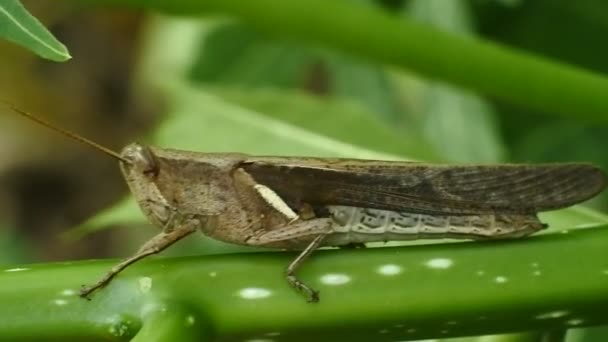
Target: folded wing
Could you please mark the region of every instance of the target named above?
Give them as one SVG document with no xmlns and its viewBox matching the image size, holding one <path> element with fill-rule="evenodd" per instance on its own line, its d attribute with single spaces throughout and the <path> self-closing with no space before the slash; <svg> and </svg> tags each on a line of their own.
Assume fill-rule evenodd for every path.
<svg viewBox="0 0 608 342">
<path fill-rule="evenodd" d="M 606 184 L 606 176 L 601 170 L 591 165 L 573 163 L 561 164 L 513 165 L 439 165 L 403 162 L 368 161 L 336 159 L 288 158 L 253 158 L 240 165 L 258 182 L 271 188 L 289 204 L 297 207 L 301 203 L 316 205 L 342 205 L 429 214 L 445 214 L 458 215 L 492 213 L 528 214 L 570 206 L 590 198 L 602 191 Z"/>
</svg>

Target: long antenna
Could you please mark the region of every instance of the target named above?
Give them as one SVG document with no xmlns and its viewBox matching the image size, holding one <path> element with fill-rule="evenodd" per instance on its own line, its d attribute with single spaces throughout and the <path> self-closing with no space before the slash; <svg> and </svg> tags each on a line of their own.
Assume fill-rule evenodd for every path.
<svg viewBox="0 0 608 342">
<path fill-rule="evenodd" d="M 46 127 L 83 144 L 87 145 L 107 154 L 116 159 L 128 164 L 131 164 L 131 162 L 123 157 L 121 155 L 114 151 L 101 145 L 72 132 L 55 126 L 50 123 L 27 112 L 16 107 L 12 104 L 4 101 L 2 101 L 8 108 L 21 115 L 41 125 Z"/>
</svg>

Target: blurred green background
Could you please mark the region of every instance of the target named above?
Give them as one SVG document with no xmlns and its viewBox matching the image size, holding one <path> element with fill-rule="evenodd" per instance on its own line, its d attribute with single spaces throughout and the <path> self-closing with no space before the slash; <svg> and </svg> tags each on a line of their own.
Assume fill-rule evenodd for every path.
<svg viewBox="0 0 608 342">
<path fill-rule="evenodd" d="M 170 17 L 141 10 L 90 6 L 76 1 L 22 1 L 69 50 L 73 59 L 63 64 L 44 60 L 24 49 L 4 41 L 0 42 L 0 97 L 53 122 L 116 149 L 136 140 L 168 147 L 212 152 L 233 151 L 264 155 L 309 155 L 472 163 L 588 161 L 608 169 L 608 114 L 596 120 L 574 113 L 558 116 L 476 93 L 466 89 L 353 54 L 282 35 L 278 26 L 276 34 L 259 31 L 231 16 L 212 15 L 195 18 Z M 150 229 L 131 202 L 120 202 L 127 190 L 114 161 L 4 111 L 0 118 L 0 264 L 10 264 L 127 255 L 156 230 Z M 354 0 L 347 2 L 423 23 L 469 39 L 485 39 L 602 74 L 608 67 L 608 3 L 604 1 L 528 1 Z M 211 243 L 190 240 L 168 254 L 192 254 L 224 252 L 238 248 Z M 568 341 L 605 341 L 608 334 L 597 328 L 570 331 Z M 608 194 L 603 194 L 587 204 L 603 212 L 608 211 Z M 80 226 L 79 232 L 96 230 L 74 240 L 61 233 Z"/>
</svg>

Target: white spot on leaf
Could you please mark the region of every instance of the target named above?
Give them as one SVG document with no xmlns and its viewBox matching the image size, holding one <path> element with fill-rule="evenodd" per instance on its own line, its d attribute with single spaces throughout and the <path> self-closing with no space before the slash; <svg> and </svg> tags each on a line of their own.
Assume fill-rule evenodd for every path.
<svg viewBox="0 0 608 342">
<path fill-rule="evenodd" d="M 30 270 L 29 268 L 10 268 L 12 269 L 7 269 L 3 271 L 5 272 L 18 272 Z"/>
<path fill-rule="evenodd" d="M 195 317 L 192 315 L 188 315 L 186 318 L 186 324 L 187 326 L 191 326 L 194 325 L 195 321 Z"/>
<path fill-rule="evenodd" d="M 556 310 L 558 311 L 547 312 L 536 316 L 537 319 L 554 319 L 564 317 L 570 314 L 568 311 L 564 310 Z"/>
<path fill-rule="evenodd" d="M 152 278 L 148 277 L 140 277 L 138 281 L 139 285 L 139 288 L 142 293 L 146 293 L 150 291 L 152 287 Z"/>
<path fill-rule="evenodd" d="M 435 258 L 426 262 L 426 266 L 430 268 L 437 269 L 446 269 L 450 268 L 453 264 L 453 260 L 446 258 Z"/>
<path fill-rule="evenodd" d="M 53 302 L 54 304 L 59 306 L 63 306 L 68 304 L 68 301 L 64 299 L 55 299 Z"/>
<path fill-rule="evenodd" d="M 125 322 L 116 322 L 116 323 L 110 326 L 108 330 L 111 335 L 119 337 L 124 336 L 130 331 L 128 324 Z"/>
<path fill-rule="evenodd" d="M 328 274 L 321 276 L 320 281 L 325 284 L 328 285 L 343 285 L 351 281 L 351 279 L 348 275 L 335 273 L 336 274 Z"/>
<path fill-rule="evenodd" d="M 251 287 L 253 288 L 245 288 L 239 291 L 239 296 L 245 299 L 260 299 L 269 297 L 272 293 L 270 290 L 262 288 L 255 288 Z"/>
<path fill-rule="evenodd" d="M 66 296 L 72 296 L 76 294 L 76 291 L 72 289 L 66 289 L 62 291 L 61 290 L 61 295 Z"/>
<path fill-rule="evenodd" d="M 575 326 L 580 325 L 584 323 L 584 320 L 582 319 L 571 319 L 566 322 L 566 323 L 571 326 Z"/>
<path fill-rule="evenodd" d="M 401 266 L 394 264 L 387 264 L 380 266 L 377 270 L 377 272 L 382 275 L 391 276 L 397 275 L 401 273 L 402 273 L 403 269 Z"/>
<path fill-rule="evenodd" d="M 503 276 L 498 276 L 494 278 L 494 281 L 499 284 L 502 284 L 508 282 L 508 278 Z"/>
</svg>

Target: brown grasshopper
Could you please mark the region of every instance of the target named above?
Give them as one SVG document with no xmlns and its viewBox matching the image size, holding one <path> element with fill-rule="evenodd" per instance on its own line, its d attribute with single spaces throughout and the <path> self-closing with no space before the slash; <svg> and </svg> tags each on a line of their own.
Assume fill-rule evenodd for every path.
<svg viewBox="0 0 608 342">
<path fill-rule="evenodd" d="M 117 264 L 98 282 L 81 290 L 81 296 L 86 297 L 107 284 L 119 273 L 134 262 L 161 251 L 183 238 L 198 230 L 215 239 L 239 245 L 258 246 L 302 251 L 286 269 L 286 279 L 291 286 L 304 293 L 311 303 L 319 300 L 318 292 L 298 279 L 294 272 L 320 246 L 340 246 L 378 241 L 447 238 L 474 239 L 500 239 L 526 236 L 547 227 L 537 217 L 538 212 L 563 208 L 589 199 L 603 190 L 606 184 L 606 175 L 593 165 L 574 163 L 526 165 L 443 165 L 406 162 L 290 157 L 259 157 L 236 153 L 203 153 L 166 149 L 133 143 L 117 153 L 73 133 L 56 127 L 20 109 L 10 106 L 16 112 L 65 135 L 96 148 L 117 159 L 128 186 L 149 221 L 162 228 L 161 232 L 143 245 L 137 253 Z"/>
</svg>

